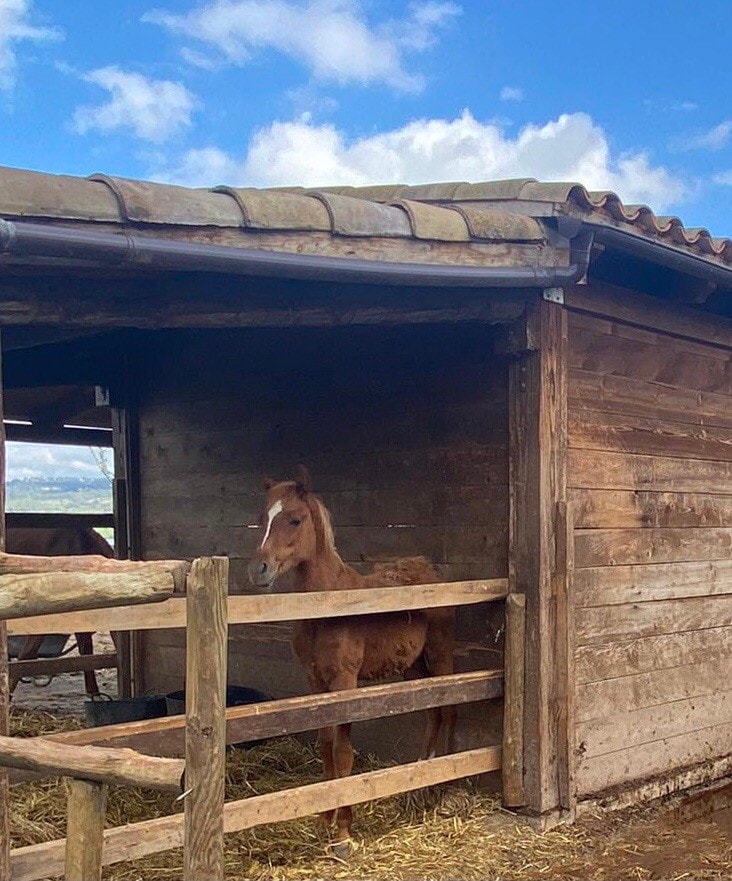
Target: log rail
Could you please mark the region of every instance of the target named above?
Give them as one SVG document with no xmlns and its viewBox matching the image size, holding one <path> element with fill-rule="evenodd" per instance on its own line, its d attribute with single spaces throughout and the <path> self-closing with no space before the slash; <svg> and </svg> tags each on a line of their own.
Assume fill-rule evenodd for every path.
<svg viewBox="0 0 732 881">
<path fill-rule="evenodd" d="M 482 748 L 227 803 L 220 810 L 224 769 L 220 759 L 225 743 L 253 740 L 446 705 L 490 699 L 503 695 L 503 670 L 489 670 L 435 677 L 431 679 L 365 687 L 358 690 L 303 696 L 225 710 L 220 693 L 226 678 L 226 624 L 245 624 L 379 613 L 474 604 L 507 598 L 507 578 L 339 592 L 229 597 L 227 617 L 225 590 L 227 560 L 205 557 L 194 564 L 188 599 L 169 597 L 144 608 L 128 606 L 19 617 L 8 622 L 9 633 L 58 632 L 101 629 L 161 629 L 186 626 L 188 643 L 216 659 L 217 675 L 190 669 L 187 715 L 64 733 L 33 739 L 46 756 L 41 762 L 16 761 L 14 766 L 48 775 L 59 770 L 47 752 L 66 753 L 66 774 L 72 758 L 79 761 L 98 753 L 129 754 L 134 747 L 155 779 L 179 783 L 183 762 L 160 755 L 186 756 L 195 785 L 187 792 L 185 813 L 101 831 L 97 822 L 92 877 L 101 877 L 101 866 L 184 846 L 186 864 L 203 881 L 220 876 L 224 833 L 295 818 L 502 768 L 501 746 Z M 62 873 L 65 865 L 78 867 L 79 831 L 70 823 L 67 838 L 11 851 L 12 881 L 33 881 Z M 0 554 L 0 595 L 3 574 L 30 573 L 32 564 Z M 103 792 L 90 786 L 73 788 L 75 797 L 102 811 Z M 165 561 L 155 564 L 155 571 L 180 574 L 180 563 Z M 203 755 L 216 772 L 199 775 L 195 769 Z M 104 787 L 110 777 L 92 776 L 87 766 L 86 781 Z M 0 739 L 0 765 L 14 765 L 3 748 L 11 746 Z M 76 572 L 71 557 L 55 571 Z M 90 571 L 105 573 L 116 570 L 97 563 Z M 212 824 L 208 803 L 221 818 Z M 84 769 L 73 769 L 77 781 Z M 515 749 L 513 738 L 503 745 Z M 518 759 L 508 756 L 512 768 Z M 208 591 L 211 602 L 202 601 Z"/>
</svg>

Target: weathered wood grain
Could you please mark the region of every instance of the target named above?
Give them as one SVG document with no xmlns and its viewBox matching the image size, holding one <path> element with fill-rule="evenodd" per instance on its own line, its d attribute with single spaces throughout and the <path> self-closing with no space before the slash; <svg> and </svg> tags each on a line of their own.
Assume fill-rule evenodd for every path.
<svg viewBox="0 0 732 881">
<path fill-rule="evenodd" d="M 181 593 L 185 585 L 185 580 L 190 564 L 181 560 L 155 560 L 145 561 L 117 560 L 95 555 L 65 556 L 40 556 L 0 553 L 0 576 L 56 573 L 89 574 L 113 574 L 117 575 L 134 574 L 141 576 L 170 573 L 177 591 Z"/>
<path fill-rule="evenodd" d="M 186 609 L 187 615 L 186 638 L 186 763 L 184 815 L 184 877 L 204 881 L 217 881 L 224 876 L 224 824 L 226 723 L 225 719 L 227 671 L 227 625 L 226 602 L 228 582 L 228 560 L 219 556 L 194 560 L 187 584 Z"/>
<path fill-rule="evenodd" d="M 0 736 L 0 765 L 43 774 L 47 776 L 65 776 L 123 786 L 138 786 L 179 793 L 184 767 L 183 762 L 176 759 L 154 757 L 142 754 L 130 749 L 103 748 L 89 745 L 79 746 L 66 743 L 62 744 L 43 737 L 24 738 Z"/>
<path fill-rule="evenodd" d="M 568 454 L 569 470 L 569 485 L 574 488 L 619 489 L 718 494 L 732 494 L 732 463 L 642 455 L 594 450 L 582 450 L 570 449 Z"/>
<path fill-rule="evenodd" d="M 500 767 L 500 746 L 490 746 L 441 757 L 322 782 L 227 803 L 224 809 L 225 832 L 230 833 L 272 822 L 283 821 L 346 805 L 356 804 L 495 770 Z M 106 830 L 104 836 L 103 864 L 108 865 L 179 847 L 183 845 L 183 816 L 178 814 Z M 16 849 L 11 854 L 12 881 L 35 881 L 59 874 L 63 869 L 64 839 Z"/>
<path fill-rule="evenodd" d="M 715 659 L 720 660 L 732 654 L 732 627 L 718 627 L 691 631 L 682 630 L 678 632 L 605 644 L 579 646 L 576 650 L 577 681 L 579 685 L 622 676 L 631 675 L 665 669 L 673 676 L 672 668 L 699 663 Z"/>
<path fill-rule="evenodd" d="M 732 658 L 728 657 L 717 661 L 709 661 L 673 668 L 673 674 L 666 670 L 659 670 L 633 676 L 625 676 L 580 686 L 577 693 L 577 718 L 579 722 L 607 718 L 621 712 L 628 712 L 646 707 L 662 705 L 689 698 L 716 693 L 728 689 L 719 687 L 732 681 Z"/>
<path fill-rule="evenodd" d="M 387 717 L 424 710 L 431 707 L 494 699 L 503 695 L 503 673 L 498 670 L 453 674 L 414 681 L 365 686 L 357 691 L 339 691 L 323 694 L 301 696 L 226 709 L 226 741 L 231 744 L 313 730 L 324 726 Z M 183 755 L 184 715 L 51 734 L 48 739 L 60 744 L 77 746 L 91 744 L 107 747 L 129 747 L 144 753 L 156 755 Z"/>
<path fill-rule="evenodd" d="M 164 601 L 173 594 L 174 581 L 171 573 L 163 571 L 142 573 L 126 572 L 117 574 L 103 573 L 82 573 L 64 572 L 17 575 L 0 575 L 0 614 L 5 620 L 40 615 L 58 614 L 125 605 L 136 605 Z"/>
<path fill-rule="evenodd" d="M 10 828 L 9 807 L 10 803 L 8 774 L 6 769 L 0 768 L 0 879 L 10 878 Z M 6 526 L 5 522 L 6 504 L 6 442 L 4 418 L 4 404 L 2 362 L 2 330 L 0 330 L 0 553 L 5 552 L 6 540 Z M 0 735 L 5 736 L 9 735 L 9 719 L 10 689 L 8 663 L 7 623 L 0 619 Z"/>
<path fill-rule="evenodd" d="M 623 322 L 581 312 L 571 311 L 568 319 L 572 338 L 577 331 L 583 330 L 595 334 L 604 334 L 659 347 L 679 353 L 688 353 L 706 358 L 714 358 L 728 364 L 732 356 L 728 348 L 715 346 L 655 330 L 651 330 Z"/>
<path fill-rule="evenodd" d="M 502 767 L 503 799 L 505 805 L 511 807 L 522 806 L 524 802 L 523 781 L 524 747 L 523 737 L 524 709 L 526 597 L 522 594 L 514 593 L 507 596 L 505 607 L 505 619 L 506 635 L 504 649 L 504 660 L 505 680 L 504 701 Z"/>
<path fill-rule="evenodd" d="M 11 678 L 15 680 L 25 676 L 56 675 L 64 673 L 116 668 L 118 663 L 117 653 L 106 653 L 74 657 L 76 656 L 53 658 L 40 658 L 28 660 L 11 660 L 9 665 Z"/>
<path fill-rule="evenodd" d="M 732 348 L 729 341 L 732 337 L 732 321 L 721 316 L 706 315 L 696 310 L 675 305 L 672 310 L 657 298 L 611 285 L 595 283 L 591 285 L 578 285 L 565 290 L 565 303 L 571 309 L 613 319 L 659 332 L 665 332 L 683 338 L 703 341 L 728 351 Z"/>
<path fill-rule="evenodd" d="M 578 766 L 578 783 L 583 794 L 599 793 L 610 787 L 667 773 L 676 768 L 683 768 L 729 754 L 729 745 L 732 740 L 732 723 L 700 729 L 696 731 L 658 740 L 638 747 L 631 747 L 601 756 L 583 759 Z"/>
<path fill-rule="evenodd" d="M 236 596 L 228 597 L 228 624 L 287 621 L 475 604 L 505 598 L 507 591 L 507 578 L 497 578 L 388 588 L 322 592 Z M 186 623 L 186 601 L 182 598 L 174 597 L 161 603 L 145 607 L 119 607 L 96 611 L 32 617 L 9 622 L 10 632 L 16 634 L 82 632 L 101 630 L 151 630 L 184 627 Z"/>
<path fill-rule="evenodd" d="M 647 527 L 732 527 L 732 495 L 717 495 L 713 494 L 653 492 L 638 490 L 606 490 L 575 488 L 569 494 L 576 510 L 576 528 L 581 529 Z"/>
<path fill-rule="evenodd" d="M 575 555 L 577 568 L 616 566 L 645 563 L 688 562 L 732 559 L 732 528 L 649 528 L 645 529 L 610 529 L 578 530 L 575 535 Z"/>
<path fill-rule="evenodd" d="M 65 842 L 65 856 L 64 861 L 65 881 L 102 881 L 102 852 L 107 788 L 106 784 L 82 780 L 68 780 L 67 818 L 67 836 Z"/>
<path fill-rule="evenodd" d="M 732 723 L 732 691 L 726 690 L 678 700 L 669 703 L 647 707 L 625 713 L 613 713 L 606 718 L 580 723 L 577 730 L 578 748 L 584 757 L 589 758 L 614 752 L 705 728 Z"/>
<path fill-rule="evenodd" d="M 695 352 L 691 352 L 676 344 L 676 340 L 666 337 L 664 345 L 650 344 L 644 339 L 629 339 L 618 334 L 611 335 L 593 332 L 583 328 L 576 328 L 571 337 L 570 364 L 572 368 L 592 371 L 598 374 L 628 376 L 638 380 L 660 383 L 678 388 L 700 390 L 729 395 L 732 382 L 732 358 L 708 357 L 709 346 L 703 355 L 700 349 Z"/>
<path fill-rule="evenodd" d="M 604 375 L 576 368 L 570 370 L 569 405 L 573 412 L 592 411 L 652 417 L 674 422 L 732 428 L 728 395 L 678 388 L 622 376 Z"/>
<path fill-rule="evenodd" d="M 577 609 L 576 612 L 578 645 L 598 644 L 621 640 L 627 640 L 666 633 L 732 626 L 732 595 L 698 597 Z"/>
<path fill-rule="evenodd" d="M 703 560 L 695 562 L 652 564 L 593 568 L 578 570 L 575 575 L 573 596 L 575 605 L 579 607 L 601 606 L 643 602 L 699 596 L 708 596 L 732 593 L 732 560 L 709 561 Z"/>
<path fill-rule="evenodd" d="M 567 387 L 567 320 L 565 310 L 556 304 L 543 301 L 528 317 L 538 324 L 533 338 L 540 340 L 540 350 L 513 361 L 510 366 L 509 459 L 510 504 L 509 549 L 509 578 L 512 591 L 526 594 L 526 661 L 524 742 L 531 745 L 524 753 L 524 793 L 527 806 L 541 813 L 557 806 L 559 798 L 557 768 L 557 728 L 555 715 L 556 661 L 555 657 L 557 628 L 554 578 L 564 577 L 556 568 L 556 504 L 566 499 Z"/>
<path fill-rule="evenodd" d="M 571 415 L 569 423 L 569 444 L 576 449 L 590 449 L 623 452 L 644 455 L 675 457 L 698 460 L 705 459 L 727 462 L 732 462 L 732 429 L 709 426 L 696 426 L 675 422 L 662 421 L 655 417 L 628 416 L 601 412 L 584 412 Z"/>
</svg>

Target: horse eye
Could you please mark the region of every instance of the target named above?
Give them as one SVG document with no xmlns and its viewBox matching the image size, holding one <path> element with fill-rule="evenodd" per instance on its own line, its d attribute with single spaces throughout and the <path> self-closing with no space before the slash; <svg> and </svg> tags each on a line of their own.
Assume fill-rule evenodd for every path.
<svg viewBox="0 0 732 881">
<path fill-rule="evenodd" d="M 290 521 L 290 525 L 295 526 L 295 527 L 300 525 L 302 521 L 300 519 L 296 518 L 292 518 Z"/>
</svg>

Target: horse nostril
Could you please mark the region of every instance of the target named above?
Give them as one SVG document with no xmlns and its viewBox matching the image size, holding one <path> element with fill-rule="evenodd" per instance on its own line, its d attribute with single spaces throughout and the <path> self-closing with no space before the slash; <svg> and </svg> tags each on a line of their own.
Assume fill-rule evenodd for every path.
<svg viewBox="0 0 732 881">
<path fill-rule="evenodd" d="M 260 570 L 263 575 L 267 572 L 267 565 L 266 563 L 262 563 L 261 566 L 261 570 Z"/>
</svg>

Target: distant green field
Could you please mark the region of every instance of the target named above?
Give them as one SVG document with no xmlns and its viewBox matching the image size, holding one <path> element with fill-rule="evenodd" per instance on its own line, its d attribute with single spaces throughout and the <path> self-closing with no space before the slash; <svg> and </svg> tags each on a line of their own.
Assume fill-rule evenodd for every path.
<svg viewBox="0 0 732 881">
<path fill-rule="evenodd" d="M 9 480 L 6 486 L 6 504 L 8 512 L 58 512 L 81 513 L 108 513 L 112 511 L 112 488 L 110 482 L 101 476 L 97 478 L 28 478 Z"/>
<path fill-rule="evenodd" d="M 40 478 L 27 478 L 11 480 L 6 483 L 6 505 L 8 513 L 42 513 L 46 512 L 89 513 L 111 513 L 113 508 L 111 483 L 102 476 L 98 478 L 60 478 L 56 479 Z M 114 530 L 105 528 L 101 528 L 97 530 L 114 547 Z"/>
</svg>

